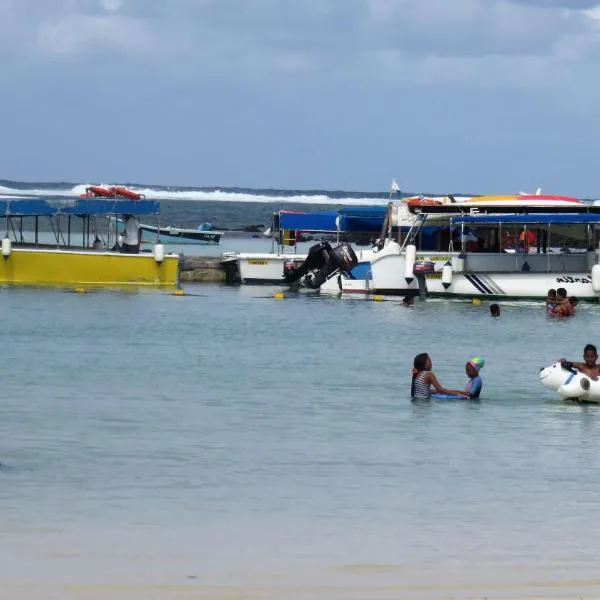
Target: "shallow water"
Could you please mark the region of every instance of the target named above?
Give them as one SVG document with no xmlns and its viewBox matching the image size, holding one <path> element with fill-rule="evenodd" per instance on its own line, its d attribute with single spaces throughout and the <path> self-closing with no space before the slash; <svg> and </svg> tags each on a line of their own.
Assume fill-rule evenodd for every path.
<svg viewBox="0 0 600 600">
<path fill-rule="evenodd" d="M 4 377 L 0 438 L 2 533 L 0 547 L 3 584 L 82 584 L 77 588 L 44 588 L 60 597 L 126 597 L 122 584 L 138 584 L 139 597 L 163 597 L 358 598 L 598 594 L 596 525 L 600 503 L 597 486 L 600 463 L 600 409 L 564 405 L 537 382 L 538 369 L 563 356 L 577 360 L 600 325 L 600 307 L 583 305 L 572 320 L 549 320 L 538 303 L 503 303 L 501 319 L 490 319 L 487 305 L 427 300 L 407 309 L 395 301 L 376 302 L 292 294 L 277 302 L 268 287 L 188 286 L 184 297 L 155 293 L 73 293 L 30 290 L 3 290 L 0 296 Z M 408 400 L 413 355 L 429 351 L 439 380 L 447 387 L 465 386 L 464 363 L 473 353 L 484 357 L 482 402 L 450 402 L 415 405 Z M 98 591 L 98 582 L 116 585 Z"/>
</svg>

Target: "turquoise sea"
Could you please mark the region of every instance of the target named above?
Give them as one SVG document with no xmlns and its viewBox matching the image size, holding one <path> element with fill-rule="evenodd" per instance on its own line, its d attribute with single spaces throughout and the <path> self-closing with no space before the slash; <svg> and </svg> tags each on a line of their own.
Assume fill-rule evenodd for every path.
<svg viewBox="0 0 600 600">
<path fill-rule="evenodd" d="M 600 308 L 582 305 L 573 320 L 549 321 L 542 306 L 532 303 L 504 303 L 500 319 L 490 319 L 488 305 L 426 300 L 408 308 L 395 301 L 376 302 L 289 294 L 282 301 L 272 298 L 273 288 L 189 285 L 183 298 L 160 293 L 87 293 L 3 289 L 0 294 L 4 369 L 0 426 L 1 598 L 141 598 L 298 599 L 461 598 L 599 595 L 600 585 L 597 568 L 600 456 L 600 408 L 563 405 L 536 380 L 539 369 L 563 356 L 578 359 L 586 342 L 599 342 Z M 484 357 L 482 401 L 412 404 L 408 396 L 413 355 L 429 351 L 441 383 L 451 387 L 465 385 L 464 362 L 474 353 Z"/>
</svg>

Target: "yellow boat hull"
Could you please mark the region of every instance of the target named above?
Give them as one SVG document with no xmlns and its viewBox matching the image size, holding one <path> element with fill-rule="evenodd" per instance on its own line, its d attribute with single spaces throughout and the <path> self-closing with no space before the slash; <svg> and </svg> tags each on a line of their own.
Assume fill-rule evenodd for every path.
<svg viewBox="0 0 600 600">
<path fill-rule="evenodd" d="M 165 255 L 163 261 L 158 264 L 151 253 L 123 254 L 111 252 L 100 252 L 69 250 L 17 248 L 13 247 L 8 257 L 0 257 L 0 285 L 56 287 L 109 288 L 147 288 L 174 289 L 178 287 L 179 279 L 179 256 L 171 254 Z"/>
</svg>

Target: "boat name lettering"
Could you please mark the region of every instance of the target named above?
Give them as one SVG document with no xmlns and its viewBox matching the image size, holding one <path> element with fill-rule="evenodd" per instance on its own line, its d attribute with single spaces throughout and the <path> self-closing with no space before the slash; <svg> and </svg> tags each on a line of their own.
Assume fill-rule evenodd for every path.
<svg viewBox="0 0 600 600">
<path fill-rule="evenodd" d="M 266 265 L 268 264 L 267 260 L 255 259 L 248 259 L 248 264 L 255 265 Z"/>
<path fill-rule="evenodd" d="M 557 283 L 580 283 L 587 284 L 591 283 L 591 279 L 587 277 L 579 277 L 566 276 L 562 277 L 557 277 L 556 280 Z"/>
<path fill-rule="evenodd" d="M 448 256 L 435 256 L 417 255 L 416 260 L 418 261 L 422 261 L 439 262 L 446 261 L 448 260 Z"/>
<path fill-rule="evenodd" d="M 442 273 L 440 272 L 433 272 L 435 273 L 430 273 L 426 274 L 426 279 L 441 279 L 442 275 Z"/>
</svg>

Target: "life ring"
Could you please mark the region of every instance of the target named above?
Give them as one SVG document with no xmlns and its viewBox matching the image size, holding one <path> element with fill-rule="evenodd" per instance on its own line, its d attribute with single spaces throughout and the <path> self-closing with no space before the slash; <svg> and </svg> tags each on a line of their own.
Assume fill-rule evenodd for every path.
<svg viewBox="0 0 600 600">
<path fill-rule="evenodd" d="M 541 370 L 539 374 L 539 379 L 541 384 L 548 389 L 555 391 L 562 400 L 575 399 L 581 402 L 596 403 L 600 403 L 600 378 L 595 380 L 574 368 L 570 367 L 567 363 L 563 364 L 557 362 Z"/>
</svg>

